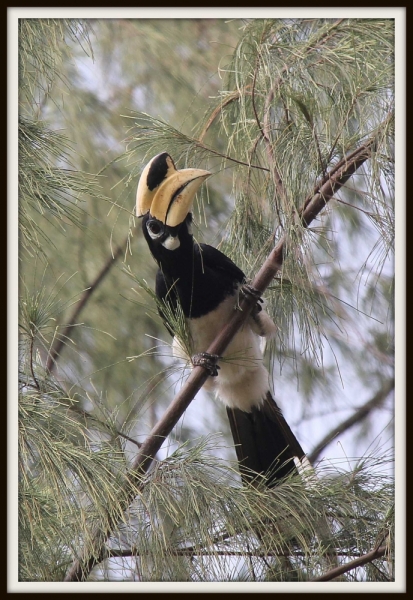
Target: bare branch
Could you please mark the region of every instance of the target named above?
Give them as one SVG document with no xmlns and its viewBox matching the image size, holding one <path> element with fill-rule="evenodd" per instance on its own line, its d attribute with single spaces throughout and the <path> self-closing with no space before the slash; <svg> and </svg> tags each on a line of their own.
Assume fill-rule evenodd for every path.
<svg viewBox="0 0 413 600">
<path fill-rule="evenodd" d="M 126 434 L 113 427 L 110 426 L 106 423 L 87 411 L 81 408 L 76 404 L 71 404 L 67 407 L 74 412 L 84 417 L 85 421 L 89 420 L 96 423 L 100 426 L 104 428 L 108 434 L 114 434 L 121 437 L 137 446 L 139 448 L 141 447 L 141 443 L 135 440 Z"/>
<path fill-rule="evenodd" d="M 30 346 L 30 367 L 33 380 L 35 384 L 36 389 L 40 391 L 40 387 L 34 372 L 34 365 L 33 360 L 34 362 L 34 355 L 33 357 L 34 351 L 34 336 L 32 335 Z"/>
<path fill-rule="evenodd" d="M 270 113 L 271 103 L 275 92 L 275 88 L 279 86 L 282 78 L 279 78 L 268 94 L 265 102 L 264 113 L 264 123 L 263 128 L 260 128 L 265 144 L 268 158 L 271 168 L 276 189 L 279 196 L 285 200 L 286 198 L 286 193 L 284 187 L 277 165 L 270 138 Z M 278 215 L 279 219 L 279 224 L 282 225 L 280 215 Z M 276 202 L 277 212 L 278 210 L 278 202 Z"/>
<path fill-rule="evenodd" d="M 122 254 L 128 241 L 127 237 L 123 244 L 117 246 L 114 253 L 109 257 L 96 277 L 89 287 L 84 292 L 71 316 L 69 317 L 68 322 L 63 332 L 55 341 L 49 353 L 46 365 L 46 370 L 49 374 L 52 373 L 62 352 L 65 344 L 65 340 L 70 339 L 73 331 L 73 327 L 77 320 L 79 315 L 86 305 L 93 293 L 98 287 Z"/>
<path fill-rule="evenodd" d="M 355 559 L 336 568 L 332 569 L 321 576 L 313 579 L 310 581 L 329 581 L 336 578 L 345 573 L 356 568 L 364 565 L 372 561 L 385 555 L 388 551 L 387 546 L 381 546 L 374 549 L 365 555 Z"/>
<path fill-rule="evenodd" d="M 308 456 L 309 461 L 313 463 L 317 460 L 324 448 L 330 444 L 337 435 L 343 433 L 354 425 L 360 422 L 368 416 L 371 412 L 382 404 L 394 387 L 394 378 L 385 382 L 384 386 L 367 402 L 356 410 L 353 415 L 343 421 L 332 430 L 319 442 Z"/>
<path fill-rule="evenodd" d="M 179 557 L 212 556 L 232 556 L 256 558 L 265 559 L 265 558 L 288 557 L 304 557 L 306 556 L 304 552 L 289 553 L 275 552 L 246 551 L 222 550 L 214 550 L 187 548 L 183 548 L 169 551 L 164 555 L 167 557 L 174 556 Z M 138 557 L 142 555 L 136 548 L 131 548 L 123 550 L 108 549 L 103 559 L 134 557 Z"/>
</svg>

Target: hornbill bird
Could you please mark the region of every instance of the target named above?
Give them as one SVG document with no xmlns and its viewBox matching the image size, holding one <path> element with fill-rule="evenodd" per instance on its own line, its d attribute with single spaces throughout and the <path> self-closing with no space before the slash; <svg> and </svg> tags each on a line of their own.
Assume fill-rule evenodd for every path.
<svg viewBox="0 0 413 600">
<path fill-rule="evenodd" d="M 156 295 L 174 314 L 180 305 L 190 335 L 191 345 L 191 361 L 193 365 L 202 365 L 211 374 L 204 387 L 214 390 L 226 407 L 243 481 L 258 481 L 263 475 L 267 486 L 271 487 L 281 478 L 296 470 L 300 471 L 307 460 L 299 443 L 284 418 L 269 390 L 269 375 L 263 364 L 260 337 L 272 337 L 276 330 L 275 325 L 260 304 L 259 298 L 253 311 L 229 344 L 222 357 L 205 354 L 206 350 L 236 309 L 240 293 L 253 293 L 254 289 L 247 285 L 244 273 L 226 256 L 214 247 L 194 241 L 192 233 L 192 203 L 196 192 L 211 173 L 200 169 L 177 170 L 170 154 L 163 152 L 154 157 L 143 170 L 138 186 L 136 202 L 136 215 L 142 218 L 142 229 L 151 253 L 159 267 L 156 278 Z M 183 357 L 183 346 L 175 337 L 173 342 L 174 354 Z M 164 310 L 160 309 L 166 328 L 174 335 Z"/>
</svg>

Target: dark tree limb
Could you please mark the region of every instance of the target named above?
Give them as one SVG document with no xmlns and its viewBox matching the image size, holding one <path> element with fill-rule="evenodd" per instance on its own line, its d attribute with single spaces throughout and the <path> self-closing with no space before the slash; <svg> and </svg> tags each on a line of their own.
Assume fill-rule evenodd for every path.
<svg viewBox="0 0 413 600">
<path fill-rule="evenodd" d="M 192 558 L 198 556 L 227 556 L 250 557 L 263 559 L 270 558 L 299 558 L 308 559 L 308 555 L 304 551 L 282 552 L 273 551 L 263 552 L 258 550 L 254 551 L 237 551 L 229 549 L 220 550 L 196 549 L 193 546 L 188 548 L 180 548 L 173 550 L 172 549 L 165 553 L 165 558 L 173 556 L 176 557 L 188 557 Z M 137 558 L 146 555 L 139 551 L 136 547 L 124 549 L 107 549 L 104 554 L 102 560 L 107 560 L 113 558 Z M 366 555 L 357 556 L 358 552 L 339 552 L 338 556 L 347 558 L 356 555 L 358 559 L 364 559 Z"/>
<path fill-rule="evenodd" d="M 199 366 L 194 367 L 186 382 L 141 446 L 128 475 L 128 481 L 122 491 L 125 497 L 124 506 L 125 510 L 143 484 L 143 477 L 163 443 L 209 376 L 205 369 Z M 368 158 L 377 139 L 373 137 L 332 168 L 315 189 L 313 194 L 306 199 L 304 206 L 298 216 L 303 226 L 307 228 L 333 196 Z M 86 579 L 94 566 L 100 562 L 105 553 L 105 542 L 116 526 L 117 520 L 115 516 L 109 516 L 106 527 L 96 529 L 92 535 L 94 554 L 83 552 L 73 563 L 66 576 L 64 581 L 81 581 Z M 240 310 L 235 311 L 233 316 L 207 350 L 209 354 L 222 355 L 233 337 L 251 312 L 256 300 L 252 295 L 246 295 L 240 302 Z M 251 285 L 262 295 L 282 265 L 288 239 L 284 234 L 263 264 Z"/>
<path fill-rule="evenodd" d="M 348 572 L 356 568 L 364 565 L 373 561 L 374 560 L 383 556 L 388 552 L 387 546 L 381 546 L 374 549 L 368 553 L 362 556 L 340 566 L 330 570 L 321 576 L 310 580 L 314 582 L 319 581 L 330 581 L 338 577 L 343 574 Z"/>
<path fill-rule="evenodd" d="M 350 428 L 364 419 L 375 409 L 381 406 L 389 394 L 394 388 L 394 378 L 385 382 L 383 386 L 370 400 L 360 407 L 348 418 L 344 420 L 330 431 L 315 447 L 307 456 L 312 465 L 319 457 L 324 448 L 330 444 L 336 436 L 343 433 Z"/>
</svg>

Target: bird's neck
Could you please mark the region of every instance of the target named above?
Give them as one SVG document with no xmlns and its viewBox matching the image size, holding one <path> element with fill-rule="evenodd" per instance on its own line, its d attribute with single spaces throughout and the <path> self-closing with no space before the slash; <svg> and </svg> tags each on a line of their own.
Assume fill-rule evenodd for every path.
<svg viewBox="0 0 413 600">
<path fill-rule="evenodd" d="M 202 267 L 199 257 L 199 252 L 196 252 L 195 245 L 191 231 L 191 215 L 188 215 L 187 219 L 180 227 L 178 232 L 179 246 L 172 250 L 167 248 L 160 243 L 151 239 L 146 227 L 147 217 L 144 217 L 142 223 L 142 229 L 152 255 L 157 263 L 159 267 L 171 284 L 177 279 L 188 279 L 195 271 L 200 271 Z"/>
<path fill-rule="evenodd" d="M 186 278 L 192 273 L 202 268 L 199 258 L 199 253 L 195 253 L 195 244 L 192 236 L 185 227 L 179 235 L 180 246 L 174 250 L 169 250 L 161 246 L 155 258 L 160 268 L 168 279 L 175 280 L 184 276 Z"/>
</svg>

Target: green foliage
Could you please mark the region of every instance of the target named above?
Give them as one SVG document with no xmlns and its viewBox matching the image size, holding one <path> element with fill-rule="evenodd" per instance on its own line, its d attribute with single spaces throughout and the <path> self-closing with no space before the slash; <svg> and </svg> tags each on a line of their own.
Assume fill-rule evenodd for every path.
<svg viewBox="0 0 413 600">
<path fill-rule="evenodd" d="M 89 29 L 85 21 L 70 19 L 19 19 L 19 102 L 21 106 L 31 112 L 33 105 L 40 105 L 45 101 L 57 79 L 63 86 L 67 87 L 67 82 L 62 74 L 62 63 L 69 50 L 69 46 L 64 43 L 70 41 L 81 45 L 84 51 L 92 53 L 89 37 Z"/>
<path fill-rule="evenodd" d="M 393 492 L 380 468 L 384 467 L 383 458 L 360 461 L 351 473 L 338 465 L 323 469 L 321 481 L 309 486 L 299 477 L 291 477 L 271 491 L 238 485 L 234 471 L 220 459 L 214 458 L 209 451 L 220 442 L 215 436 L 198 441 L 194 447 L 182 446 L 165 460 L 157 464 L 147 479 L 143 494 L 139 495 L 129 509 L 129 525 L 133 532 L 123 543 L 124 553 L 114 549 L 106 564 L 92 573 L 98 580 L 103 569 L 128 572 L 140 581 L 307 581 L 322 573 L 334 547 L 341 548 L 341 560 L 366 552 L 385 536 L 392 537 L 386 512 Z M 327 519 L 331 524 L 329 539 L 320 539 L 321 519 Z M 391 565 L 382 559 L 376 567 L 383 569 L 383 581 L 391 572 Z M 344 580 L 354 581 L 366 574 L 347 575 Z M 377 574 L 370 573 L 371 580 L 377 581 Z"/>
<path fill-rule="evenodd" d="M 28 120 L 21 116 L 19 124 L 19 222 L 23 248 L 31 254 L 44 251 L 42 247 L 44 243 L 54 244 L 41 225 L 38 215 L 51 222 L 62 231 L 66 231 L 67 224 L 73 224 L 82 227 L 81 214 L 82 210 L 78 199 L 87 194 L 97 194 L 96 178 L 72 169 L 52 166 L 52 161 L 62 162 L 68 162 L 68 144 L 66 139 L 60 134 L 46 128 L 42 122 Z"/>
<path fill-rule="evenodd" d="M 22 248 L 32 254 L 44 251 L 43 246 L 45 242 L 53 243 L 38 218 L 39 214 L 64 231 L 66 222 L 81 225 L 79 201 L 82 195 L 97 193 L 96 177 L 75 171 L 70 161 L 71 148 L 69 140 L 60 133 L 47 127 L 39 117 L 39 107 L 47 101 L 56 82 L 67 85 L 58 72 L 64 56 L 62 45 L 66 35 L 74 41 L 88 43 L 87 29 L 79 22 L 68 20 L 19 19 L 19 128 L 18 137 L 19 159 L 19 222 Z"/>
</svg>

